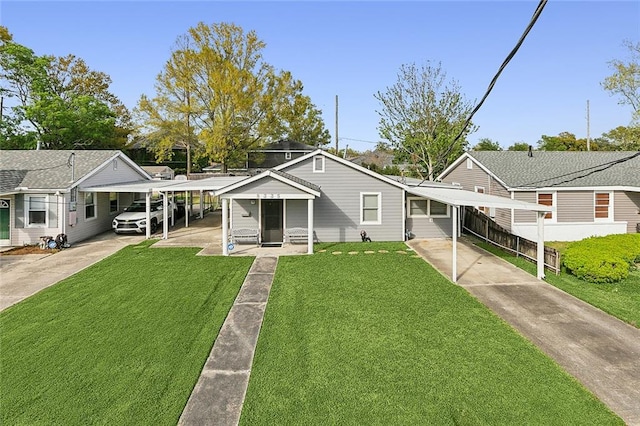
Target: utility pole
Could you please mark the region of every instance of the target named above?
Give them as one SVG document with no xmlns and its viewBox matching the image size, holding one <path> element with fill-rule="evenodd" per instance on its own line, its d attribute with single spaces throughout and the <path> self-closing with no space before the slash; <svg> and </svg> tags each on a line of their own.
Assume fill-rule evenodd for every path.
<svg viewBox="0 0 640 426">
<path fill-rule="evenodd" d="M 587 130 L 587 151 L 590 151 L 590 117 L 589 104 L 589 100 L 587 100 L 586 108 Z"/>
<path fill-rule="evenodd" d="M 338 95 L 336 95 L 335 98 L 335 143 L 336 155 L 339 155 L 338 132 Z"/>
</svg>

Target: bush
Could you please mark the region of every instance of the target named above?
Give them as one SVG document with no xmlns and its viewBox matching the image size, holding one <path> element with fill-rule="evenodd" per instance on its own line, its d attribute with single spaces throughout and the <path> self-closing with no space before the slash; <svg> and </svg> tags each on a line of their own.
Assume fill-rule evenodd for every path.
<svg viewBox="0 0 640 426">
<path fill-rule="evenodd" d="M 563 256 L 563 264 L 570 273 L 586 281 L 597 283 L 610 283 L 617 282 L 626 278 L 631 270 L 636 269 L 636 263 L 640 262 L 640 234 L 621 234 L 602 237 L 591 237 L 568 245 Z"/>
</svg>

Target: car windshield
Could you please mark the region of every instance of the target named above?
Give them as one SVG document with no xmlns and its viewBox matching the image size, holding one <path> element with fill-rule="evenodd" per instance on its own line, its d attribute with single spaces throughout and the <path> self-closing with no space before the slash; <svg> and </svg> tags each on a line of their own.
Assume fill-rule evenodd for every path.
<svg viewBox="0 0 640 426">
<path fill-rule="evenodd" d="M 130 212 L 145 212 L 146 210 L 146 203 L 135 202 L 125 209 L 125 211 Z"/>
</svg>

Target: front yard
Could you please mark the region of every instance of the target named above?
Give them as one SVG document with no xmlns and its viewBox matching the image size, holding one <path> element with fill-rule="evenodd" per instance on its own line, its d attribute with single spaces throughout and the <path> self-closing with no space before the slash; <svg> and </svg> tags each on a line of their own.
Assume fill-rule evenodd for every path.
<svg viewBox="0 0 640 426">
<path fill-rule="evenodd" d="M 199 249 L 165 248 L 161 249 L 149 248 L 147 242 L 127 248 L 58 284 L 0 313 L 0 391 L 1 423 L 6 425 L 25 424 L 114 424 L 175 425 L 197 380 L 213 342 L 236 296 L 251 263 L 252 258 L 216 258 L 194 256 Z"/>
<path fill-rule="evenodd" d="M 363 252 L 362 244 L 327 246 L 325 252 L 310 256 L 280 258 L 258 345 L 241 420 L 242 424 L 508 424 L 623 424 L 606 407 L 552 361 L 461 288 L 448 281 L 421 259 L 413 257 L 404 244 L 372 244 L 365 245 L 372 253 Z"/>
</svg>

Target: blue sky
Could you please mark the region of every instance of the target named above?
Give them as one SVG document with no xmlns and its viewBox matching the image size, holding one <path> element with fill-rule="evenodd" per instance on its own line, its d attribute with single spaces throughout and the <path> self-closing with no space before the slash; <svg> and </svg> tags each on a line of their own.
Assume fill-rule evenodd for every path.
<svg viewBox="0 0 640 426">
<path fill-rule="evenodd" d="M 495 73 L 526 27 L 537 5 L 537 1 L 502 1 L 320 2 L 124 1 L 44 2 L 3 0 L 0 4 L 0 24 L 8 27 L 15 41 L 31 48 L 38 54 L 75 55 L 84 59 L 92 69 L 108 73 L 113 81 L 111 89 L 129 108 L 133 108 L 142 94 L 153 95 L 155 78 L 168 58 L 176 38 L 198 23 L 233 22 L 247 31 L 254 30 L 267 45 L 264 59 L 276 68 L 289 71 L 304 84 L 305 92 L 323 112 L 323 117 L 335 143 L 335 95 L 339 97 L 339 144 L 359 150 L 373 149 L 378 140 L 379 105 L 373 94 L 395 84 L 401 64 L 440 62 L 449 79 L 456 79 L 468 101 L 479 101 Z M 480 129 L 468 138 L 472 144 L 487 136 L 506 147 L 521 140 L 535 146 L 541 135 L 555 135 L 565 130 L 585 138 L 587 133 L 586 102 L 590 102 L 590 133 L 592 138 L 630 121 L 632 111 L 602 89 L 600 82 L 611 73 L 607 61 L 628 57 L 623 40 L 640 41 L 640 1 L 566 1 L 550 0 L 521 48 L 502 74 L 491 94 L 473 120 Z"/>
</svg>

